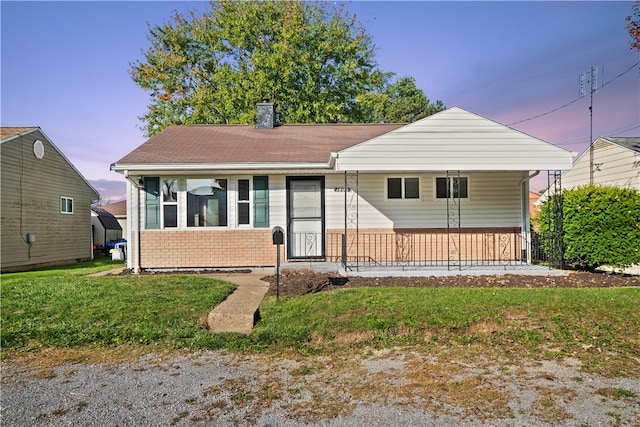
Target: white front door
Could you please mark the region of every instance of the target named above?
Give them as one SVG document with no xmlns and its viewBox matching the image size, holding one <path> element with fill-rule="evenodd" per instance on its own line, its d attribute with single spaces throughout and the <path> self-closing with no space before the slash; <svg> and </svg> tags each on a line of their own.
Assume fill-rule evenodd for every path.
<svg viewBox="0 0 640 427">
<path fill-rule="evenodd" d="M 324 200 L 323 195 L 324 177 L 291 177 L 287 179 L 288 197 L 288 258 L 324 258 Z"/>
</svg>

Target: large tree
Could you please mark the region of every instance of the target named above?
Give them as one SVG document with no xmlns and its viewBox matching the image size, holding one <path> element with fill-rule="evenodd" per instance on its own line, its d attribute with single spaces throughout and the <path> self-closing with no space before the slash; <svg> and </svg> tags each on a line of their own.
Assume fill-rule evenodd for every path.
<svg viewBox="0 0 640 427">
<path fill-rule="evenodd" d="M 139 86 L 152 94 L 148 112 L 142 118 L 146 134 L 150 136 L 171 124 L 216 123 L 255 123 L 256 103 L 265 99 L 277 104 L 277 120 L 286 123 L 339 123 L 398 120 L 388 120 L 385 115 L 393 95 L 387 92 L 395 85 L 388 84 L 395 74 L 379 70 L 375 57 L 373 42 L 363 26 L 341 6 L 336 7 L 327 2 L 285 1 L 224 1 L 211 4 L 211 10 L 199 16 L 190 13 L 185 16 L 177 12 L 169 22 L 149 29 L 150 48 L 144 54 L 144 59 L 131 64 L 132 78 Z M 431 105 L 411 79 L 414 89 L 411 94 L 422 106 L 422 110 L 435 112 L 442 108 L 442 104 Z"/>
<path fill-rule="evenodd" d="M 636 0 L 635 4 L 632 7 L 632 15 L 626 17 L 625 19 L 629 22 L 627 25 L 628 32 L 631 38 L 629 42 L 630 46 L 632 50 L 634 49 L 640 52 L 640 0 Z"/>
</svg>

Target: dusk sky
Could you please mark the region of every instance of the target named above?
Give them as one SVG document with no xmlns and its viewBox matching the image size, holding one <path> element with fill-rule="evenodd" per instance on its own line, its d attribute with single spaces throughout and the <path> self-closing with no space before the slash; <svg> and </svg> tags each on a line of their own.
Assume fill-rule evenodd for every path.
<svg viewBox="0 0 640 427">
<path fill-rule="evenodd" d="M 631 14 L 633 2 L 356 2 L 346 5 L 367 28 L 377 48 L 377 59 L 381 69 L 415 77 L 417 85 L 432 101 L 442 100 L 446 107 L 458 106 L 578 153 L 586 149 L 589 143 L 589 95 L 579 100 L 579 77 L 593 66 L 604 70 L 598 83 L 607 85 L 593 96 L 593 136 L 640 136 L 640 53 L 630 50 L 625 17 Z M 147 23 L 158 26 L 167 21 L 175 10 L 182 12 L 209 10 L 207 2 L 15 2 L 3 0 L 0 4 L 1 22 L 1 126 L 39 126 L 101 194 L 104 199 L 114 201 L 124 198 L 124 178 L 108 167 L 145 141 L 139 118 L 146 112 L 150 96 L 134 84 L 128 72 L 131 63 L 142 58 L 142 51 L 149 47 Z M 546 187 L 546 174 L 532 184 L 535 189 Z M 533 120 L 520 121 L 552 111 L 567 104 L 571 105 Z"/>
</svg>

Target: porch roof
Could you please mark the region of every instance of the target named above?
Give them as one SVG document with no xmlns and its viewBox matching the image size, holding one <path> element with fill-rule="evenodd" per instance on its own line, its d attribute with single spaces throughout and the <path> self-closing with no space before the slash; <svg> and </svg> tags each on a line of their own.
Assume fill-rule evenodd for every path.
<svg viewBox="0 0 640 427">
<path fill-rule="evenodd" d="M 339 152 L 335 168 L 339 171 L 435 171 L 458 170 L 489 171 L 569 170 L 573 164 L 571 152 L 458 107 L 453 107 L 446 110 Z"/>
</svg>

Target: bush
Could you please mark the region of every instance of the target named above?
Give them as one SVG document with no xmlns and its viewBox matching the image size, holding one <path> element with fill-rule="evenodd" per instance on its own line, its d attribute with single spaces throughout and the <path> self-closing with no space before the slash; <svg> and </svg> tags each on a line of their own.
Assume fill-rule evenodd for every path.
<svg viewBox="0 0 640 427">
<path fill-rule="evenodd" d="M 640 193 L 637 189 L 589 185 L 565 191 L 560 195 L 553 196 L 543 204 L 537 223 L 544 249 L 552 253 L 555 249 L 552 237 L 554 225 L 554 212 L 553 205 L 562 197 L 562 224 L 558 224 L 563 231 L 564 262 L 577 268 L 592 271 L 605 264 L 616 268 L 623 268 L 640 262 Z"/>
</svg>

